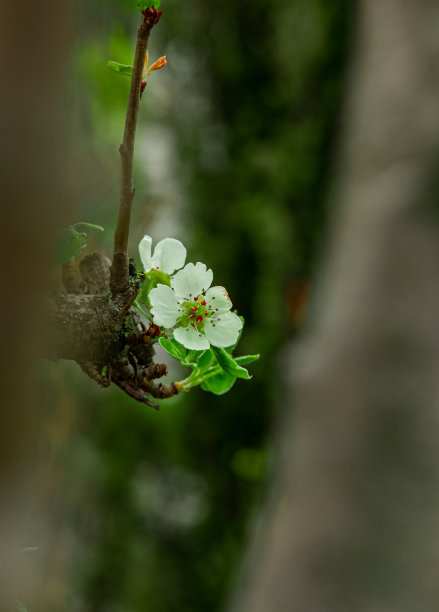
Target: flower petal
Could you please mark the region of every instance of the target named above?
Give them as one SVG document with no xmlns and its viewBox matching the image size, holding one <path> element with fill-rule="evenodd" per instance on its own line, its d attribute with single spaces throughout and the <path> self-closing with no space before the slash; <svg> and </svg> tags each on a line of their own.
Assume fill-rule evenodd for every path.
<svg viewBox="0 0 439 612">
<path fill-rule="evenodd" d="M 232 307 L 232 303 L 227 292 L 225 288 L 220 286 L 216 286 L 209 289 L 206 293 L 205 297 L 207 308 L 218 314 L 223 314 L 229 311 Z"/>
<path fill-rule="evenodd" d="M 151 254 L 152 238 L 146 234 L 142 239 L 139 244 L 139 252 L 142 264 L 145 272 L 149 272 L 153 266 L 152 261 Z"/>
<path fill-rule="evenodd" d="M 196 265 L 189 263 L 181 270 L 175 274 L 171 280 L 171 285 L 178 297 L 182 299 L 188 299 L 199 296 L 209 288 L 212 282 L 213 278 L 212 270 L 207 270 L 205 264 L 197 261 Z"/>
<path fill-rule="evenodd" d="M 182 268 L 186 259 L 186 249 L 180 241 L 172 238 L 165 238 L 156 245 L 152 259 L 152 267 L 164 272 L 171 275 L 175 270 Z"/>
<path fill-rule="evenodd" d="M 214 346 L 225 348 L 234 344 L 238 338 L 239 332 L 243 325 L 241 320 L 235 313 L 227 312 L 218 316 L 218 313 L 217 313 L 205 321 L 205 333 L 210 343 Z"/>
<path fill-rule="evenodd" d="M 155 324 L 159 326 L 169 328 L 175 325 L 180 314 L 180 309 L 179 304 L 175 295 L 171 288 L 160 283 L 156 288 L 152 289 L 149 294 L 149 298 L 151 303 L 151 312 L 153 316 Z"/>
<path fill-rule="evenodd" d="M 192 326 L 186 327 L 179 327 L 174 330 L 173 334 L 175 339 L 179 342 L 186 348 L 190 350 L 202 350 L 209 349 L 210 345 L 208 340 L 205 335 L 201 334 Z"/>
</svg>

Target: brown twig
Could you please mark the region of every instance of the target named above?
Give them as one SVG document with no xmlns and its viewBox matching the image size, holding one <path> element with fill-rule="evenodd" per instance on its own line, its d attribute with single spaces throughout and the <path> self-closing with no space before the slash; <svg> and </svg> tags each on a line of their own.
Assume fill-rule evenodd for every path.
<svg viewBox="0 0 439 612">
<path fill-rule="evenodd" d="M 110 287 L 113 292 L 125 291 L 129 285 L 128 260 L 128 240 L 132 202 L 136 191 L 133 186 L 133 160 L 135 136 L 140 99 L 140 93 L 143 67 L 148 44 L 149 35 L 152 28 L 160 19 L 161 13 L 153 8 L 148 8 L 142 11 L 143 17 L 142 22 L 139 28 L 128 102 L 123 140 L 119 149 L 121 157 L 121 180 L 120 203 L 118 221 L 115 233 L 113 258 L 110 277 Z"/>
</svg>

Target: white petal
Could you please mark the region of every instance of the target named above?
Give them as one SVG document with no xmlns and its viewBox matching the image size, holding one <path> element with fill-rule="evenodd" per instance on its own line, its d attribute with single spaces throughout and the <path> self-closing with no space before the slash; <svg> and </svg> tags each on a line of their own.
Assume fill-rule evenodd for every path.
<svg viewBox="0 0 439 612">
<path fill-rule="evenodd" d="M 180 314 L 180 308 L 176 296 L 170 287 L 162 284 L 159 284 L 156 288 L 152 289 L 149 294 L 149 298 L 152 306 L 151 311 L 154 319 L 154 323 L 159 326 L 169 328 L 174 326 Z"/>
<path fill-rule="evenodd" d="M 210 348 L 209 342 L 205 335 L 200 334 L 193 326 L 189 326 L 187 327 L 179 327 L 174 330 L 173 334 L 175 339 L 188 349 L 191 350 L 204 350 Z"/>
<path fill-rule="evenodd" d="M 209 341 L 213 346 L 222 347 L 227 347 L 232 345 L 237 341 L 240 329 L 242 328 L 242 321 L 235 313 L 227 312 L 218 316 L 213 316 L 205 321 L 205 333 Z"/>
<path fill-rule="evenodd" d="M 175 270 L 182 268 L 185 262 L 186 256 L 186 249 L 180 241 L 172 238 L 165 238 L 156 245 L 152 259 L 152 267 L 164 272 L 171 275 Z"/>
<path fill-rule="evenodd" d="M 145 272 L 149 272 L 153 266 L 152 262 L 151 253 L 152 238 L 146 234 L 142 239 L 139 244 L 139 252 L 142 264 Z"/>
<path fill-rule="evenodd" d="M 216 286 L 209 289 L 206 293 L 205 299 L 206 299 L 207 308 L 218 314 L 222 314 L 227 312 L 232 308 L 232 303 L 225 288 L 220 286 Z"/>
<path fill-rule="evenodd" d="M 177 296 L 182 299 L 188 299 L 199 296 L 205 292 L 211 285 L 213 278 L 212 270 L 207 270 L 205 264 L 197 261 L 197 264 L 189 263 L 181 270 L 175 274 L 171 280 L 171 284 Z"/>
</svg>

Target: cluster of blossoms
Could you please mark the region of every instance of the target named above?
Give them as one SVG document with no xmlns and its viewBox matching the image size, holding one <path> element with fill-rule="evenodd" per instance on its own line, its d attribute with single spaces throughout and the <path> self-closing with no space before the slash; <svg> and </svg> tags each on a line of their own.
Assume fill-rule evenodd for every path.
<svg viewBox="0 0 439 612">
<path fill-rule="evenodd" d="M 151 255 L 152 239 L 148 236 L 144 236 L 139 245 L 139 252 L 145 272 L 157 270 L 169 276 L 170 285 L 160 283 L 150 291 L 149 296 L 154 323 L 163 328 L 172 329 L 174 338 L 186 348 L 192 350 L 207 350 L 210 346 L 225 347 L 233 345 L 237 341 L 242 325 L 241 319 L 231 311 L 232 303 L 226 290 L 221 286 L 211 287 L 214 273 L 201 262 L 184 264 L 186 259 L 186 250 L 182 243 L 177 240 L 168 238 L 159 242 Z"/>
</svg>

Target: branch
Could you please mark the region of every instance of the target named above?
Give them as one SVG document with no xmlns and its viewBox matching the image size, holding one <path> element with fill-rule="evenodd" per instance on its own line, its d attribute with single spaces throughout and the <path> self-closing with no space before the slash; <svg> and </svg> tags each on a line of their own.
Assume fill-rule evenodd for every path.
<svg viewBox="0 0 439 612">
<path fill-rule="evenodd" d="M 132 202 L 136 191 L 133 186 L 133 161 L 135 137 L 140 98 L 142 74 L 148 43 L 149 35 L 152 28 L 160 19 L 162 13 L 153 8 L 148 8 L 142 11 L 143 20 L 138 31 L 137 41 L 126 116 L 123 140 L 120 146 L 121 164 L 121 180 L 120 203 L 118 221 L 115 233 L 113 259 L 110 278 L 110 287 L 112 292 L 123 291 L 127 289 L 129 281 L 127 250 Z"/>
<path fill-rule="evenodd" d="M 165 399 L 177 394 L 180 389 L 176 384 L 156 384 L 155 380 L 167 374 L 167 365 L 153 363 L 154 349 L 151 343 L 155 330 L 146 329 L 136 311 L 131 307 L 144 276 L 136 273 L 134 267 L 129 267 L 130 279 L 126 291 L 109 292 L 110 260 L 98 252 L 84 257 L 78 268 L 73 264 L 64 264 L 63 277 L 68 293 L 54 293 L 46 302 L 44 329 L 46 333 L 41 349 L 43 355 L 51 359 L 71 359 L 76 361 L 84 372 L 102 387 L 109 387 L 113 382 L 132 398 L 158 410 L 157 404 L 150 398 Z"/>
</svg>

